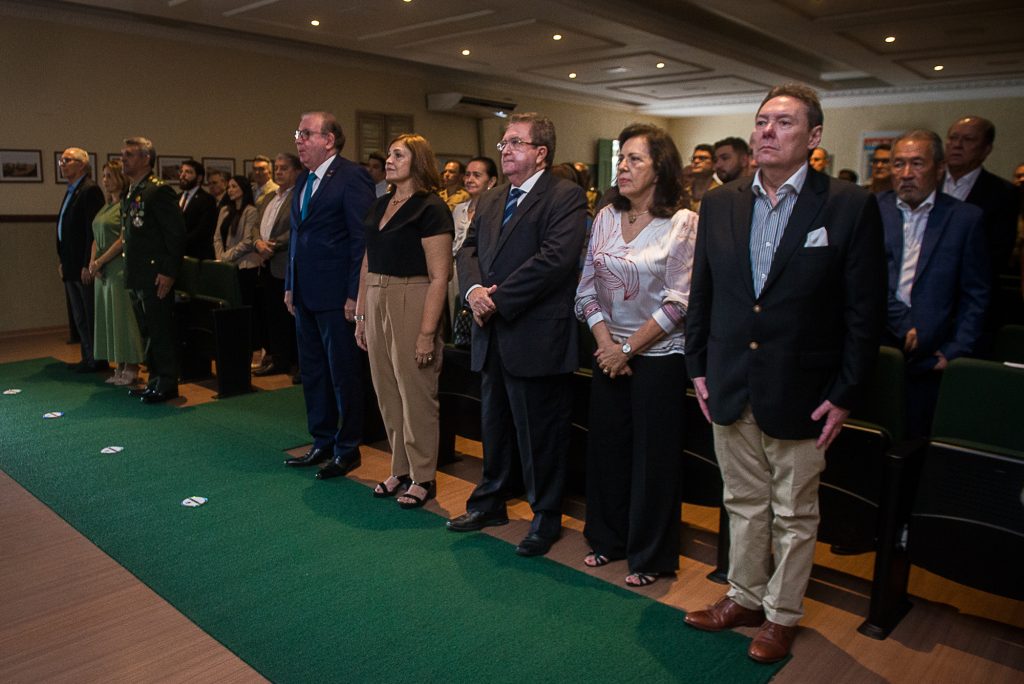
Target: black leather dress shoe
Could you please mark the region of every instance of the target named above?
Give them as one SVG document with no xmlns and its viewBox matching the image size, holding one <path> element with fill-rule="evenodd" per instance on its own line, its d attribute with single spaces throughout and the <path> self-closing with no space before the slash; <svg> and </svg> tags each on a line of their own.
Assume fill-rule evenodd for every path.
<svg viewBox="0 0 1024 684">
<path fill-rule="evenodd" d="M 133 398 L 139 398 L 154 390 L 148 387 L 142 387 L 128 390 L 128 395 Z"/>
<path fill-rule="evenodd" d="M 327 449 L 312 447 L 302 456 L 289 458 L 284 461 L 284 465 L 292 467 L 303 467 L 316 465 L 330 459 L 330 453 Z"/>
<path fill-rule="evenodd" d="M 476 531 L 491 526 L 499 526 L 507 524 L 509 521 L 507 515 L 502 513 L 491 513 L 480 511 L 467 511 L 466 513 L 455 518 L 451 519 L 446 522 L 447 529 L 451 531 L 458 532 Z"/>
<path fill-rule="evenodd" d="M 316 475 L 316 479 L 323 480 L 343 476 L 361 465 L 361 461 L 360 457 L 343 459 L 335 457 L 325 466 L 318 471 Z"/>
<path fill-rule="evenodd" d="M 174 389 L 161 392 L 156 390 L 149 390 L 141 396 L 141 402 L 147 404 L 161 403 L 179 397 L 179 393 L 177 389 Z"/>
<path fill-rule="evenodd" d="M 543 537 L 535 533 L 531 532 L 520 542 L 515 551 L 518 555 L 528 557 L 545 555 L 549 550 L 558 537 Z"/>
</svg>

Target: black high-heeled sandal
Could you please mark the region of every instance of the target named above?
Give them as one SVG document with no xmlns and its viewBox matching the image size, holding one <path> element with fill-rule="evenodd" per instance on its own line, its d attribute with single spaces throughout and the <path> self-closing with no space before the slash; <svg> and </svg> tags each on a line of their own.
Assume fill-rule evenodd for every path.
<svg viewBox="0 0 1024 684">
<path fill-rule="evenodd" d="M 436 497 L 436 481 L 432 481 L 421 483 L 413 481 L 401 496 L 413 499 L 413 502 L 408 502 L 398 501 L 399 506 L 404 509 L 410 509 L 422 507 L 428 501 Z M 427 492 L 422 498 L 410 492 L 411 486 L 417 486 L 422 488 Z"/>
<path fill-rule="evenodd" d="M 412 481 L 410 476 L 406 475 L 397 477 L 399 482 L 394 488 L 389 490 L 386 484 L 386 480 L 381 482 L 377 485 L 382 491 L 373 490 L 373 496 L 376 498 L 390 498 L 396 496 L 403 487 L 407 488 Z"/>
</svg>

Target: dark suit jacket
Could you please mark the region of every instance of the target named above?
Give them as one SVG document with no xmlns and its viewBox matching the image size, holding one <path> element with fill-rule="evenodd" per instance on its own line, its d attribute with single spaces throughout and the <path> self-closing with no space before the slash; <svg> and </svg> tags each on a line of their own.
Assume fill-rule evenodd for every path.
<svg viewBox="0 0 1024 684">
<path fill-rule="evenodd" d="M 270 240 L 274 242 L 274 253 L 269 262 L 271 273 L 275 278 L 284 279 L 287 271 L 291 228 L 291 197 L 288 198 L 279 209 L 270 233 Z M 262 216 L 271 200 L 267 200 L 260 211 L 260 224 L 262 224 Z M 282 191 L 280 188 L 271 194 L 275 196 L 283 192 L 294 192 L 294 188 Z"/>
<path fill-rule="evenodd" d="M 1003 273 L 1018 274 L 1020 264 L 1011 264 L 1011 257 L 1017 234 L 1017 220 L 1020 207 L 1019 193 L 1011 183 L 989 172 L 983 168 L 972 189 L 964 201 L 979 207 L 983 210 L 983 224 L 991 256 L 991 269 L 993 277 Z"/>
<path fill-rule="evenodd" d="M 907 332 L 913 327 L 917 330 L 918 348 L 907 360 L 911 365 L 929 369 L 937 362 L 933 352 L 940 351 L 948 359 L 972 354 L 982 333 L 985 311 L 990 299 L 991 283 L 990 265 L 980 209 L 938 192 L 925 229 L 911 293 L 911 308 L 896 298 L 902 266 L 904 239 L 902 214 L 898 208 L 896 192 L 889 191 L 878 196 L 885 234 L 885 242 L 888 265 L 888 305 L 887 342 L 901 348 Z"/>
<path fill-rule="evenodd" d="M 824 423 L 812 421 L 810 415 L 825 399 L 847 410 L 853 406 L 859 389 L 876 360 L 885 314 L 885 253 L 877 200 L 865 189 L 810 170 L 782 237 L 760 296 L 755 299 L 749 249 L 754 198 L 751 178 L 739 179 L 708 193 L 702 202 L 686 328 L 686 361 L 691 377 L 706 377 L 712 420 L 721 425 L 733 424 L 749 403 L 760 429 L 778 439 L 806 439 L 818 436 Z M 809 232 L 825 227 L 828 246 L 805 247 Z"/>
<path fill-rule="evenodd" d="M 121 223 L 125 238 L 124 247 L 127 286 L 132 289 L 146 289 L 155 288 L 156 275 L 161 274 L 173 278 L 177 277 L 184 252 L 185 240 L 185 230 L 184 219 L 174 190 L 162 180 L 151 174 L 130 191 L 121 202 Z"/>
<path fill-rule="evenodd" d="M 90 260 L 93 239 L 92 222 L 98 212 L 105 204 L 104 194 L 89 176 L 84 176 L 76 188 L 65 211 L 62 232 L 62 237 L 58 237 L 55 228 L 56 247 L 62 268 L 64 281 L 80 282 L 82 268 L 87 266 Z M 58 221 L 60 208 L 64 199 L 62 195 L 61 205 L 58 205 Z"/>
<path fill-rule="evenodd" d="M 214 259 L 213 236 L 219 212 L 215 198 L 209 193 L 200 187 L 186 206 L 184 213 L 184 217 L 186 229 L 186 238 L 185 255 L 201 259 Z"/>
<path fill-rule="evenodd" d="M 357 164 L 338 156 L 330 165 L 311 200 L 306 220 L 301 219 L 300 202 L 309 172 L 305 171 L 299 176 L 293 189 L 290 216 L 291 233 L 288 266 L 285 278 L 285 291 L 292 291 L 293 302 L 314 311 L 342 309 L 347 299 L 357 297 L 359 276 L 365 245 L 363 219 L 375 198 L 374 185 L 367 171 Z"/>
<path fill-rule="evenodd" d="M 497 311 L 483 328 L 473 325 L 471 366 L 474 371 L 482 370 L 490 344 L 498 344 L 502 361 L 509 374 L 524 377 L 536 377 L 574 372 L 579 366 L 577 341 L 578 331 L 573 309 L 579 257 L 586 231 L 586 198 L 583 189 L 546 171 L 522 201 L 503 230 L 501 221 L 511 185 L 506 184 L 486 192 L 481 198 L 464 242 L 457 256 L 457 262 L 462 296 L 474 284 L 498 286 L 493 298 Z"/>
</svg>

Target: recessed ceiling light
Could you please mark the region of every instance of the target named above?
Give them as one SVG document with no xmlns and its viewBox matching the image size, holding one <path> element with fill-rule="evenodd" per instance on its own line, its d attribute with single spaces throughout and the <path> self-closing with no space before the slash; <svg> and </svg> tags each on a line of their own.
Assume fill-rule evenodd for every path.
<svg viewBox="0 0 1024 684">
<path fill-rule="evenodd" d="M 460 53 L 464 56 L 469 56 L 471 53 L 472 52 L 468 49 L 463 49 Z"/>
<path fill-rule="evenodd" d="M 568 74 L 568 77 L 571 79 L 575 79 L 577 78 L 577 74 L 576 72 L 572 72 Z"/>
<path fill-rule="evenodd" d="M 896 40 L 895 36 L 891 36 L 884 37 L 884 42 L 889 43 L 894 43 Z"/>
<path fill-rule="evenodd" d="M 666 64 L 663 62 L 659 62 L 655 65 L 657 69 L 661 69 L 665 68 Z"/>
<path fill-rule="evenodd" d="M 552 37 L 553 40 L 558 41 L 562 39 L 562 34 L 555 33 Z"/>
<path fill-rule="evenodd" d="M 939 72 L 937 71 L 942 71 L 944 68 L 944 66 L 942 65 L 935 65 L 933 68 L 934 71 Z"/>
<path fill-rule="evenodd" d="M 320 21 L 316 19 L 314 19 L 310 21 L 310 24 L 315 27 L 317 27 L 320 25 Z"/>
</svg>

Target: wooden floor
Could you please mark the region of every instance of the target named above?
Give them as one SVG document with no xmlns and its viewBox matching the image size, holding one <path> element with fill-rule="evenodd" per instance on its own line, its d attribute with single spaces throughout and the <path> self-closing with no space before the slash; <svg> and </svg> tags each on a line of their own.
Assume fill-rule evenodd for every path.
<svg viewBox="0 0 1024 684">
<path fill-rule="evenodd" d="M 259 674 L 187 619 L 4 474 L 0 472 L 0 682 L 72 682 L 149 681 L 234 682 L 263 681 Z M 872 556 L 837 557 L 819 543 L 802 627 L 794 647 L 794 657 L 773 681 L 786 684 L 814 682 L 1011 683 L 1024 682 L 1024 604 L 979 592 L 915 569 L 910 580 L 915 607 L 886 641 L 874 641 L 855 632 L 866 613 Z M 713 564 L 717 526 L 717 511 L 685 505 L 681 568 L 676 580 L 662 580 L 637 592 L 684 610 L 699 609 L 719 598 L 724 588 L 705 579 Z M 439 495 L 427 508 L 442 516 L 458 515 L 480 472 L 479 444 L 460 439 L 457 449 L 468 456 L 438 474 Z M 64 344 L 64 331 L 0 338 L 0 363 L 43 356 L 77 361 L 77 347 Z M 583 502 L 569 500 L 566 507 L 565 534 L 548 557 L 579 569 L 587 548 L 581 533 Z M 384 450 L 366 447 L 355 478 L 370 486 L 388 475 L 389 456 Z M 509 508 L 512 524 L 485 532 L 514 543 L 526 533 L 530 511 L 519 501 Z M 192 405 L 214 400 L 212 387 L 185 385 L 181 402 Z M 627 572 L 622 562 L 585 572 L 618 584 Z M 254 380 L 259 388 L 271 390 L 288 384 L 286 376 Z"/>
</svg>

